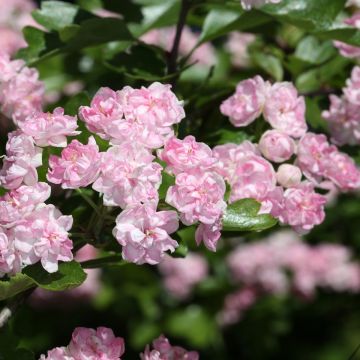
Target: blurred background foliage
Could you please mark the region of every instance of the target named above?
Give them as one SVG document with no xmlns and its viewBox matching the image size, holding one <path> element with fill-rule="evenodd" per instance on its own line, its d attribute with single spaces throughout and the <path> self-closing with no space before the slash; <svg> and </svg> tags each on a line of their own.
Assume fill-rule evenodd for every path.
<svg viewBox="0 0 360 360">
<path fill-rule="evenodd" d="M 212 146 L 229 142 L 239 143 L 246 139 L 257 141 L 264 129 L 255 124 L 244 131 L 235 129 L 219 111 L 220 102 L 231 93 L 240 80 L 259 74 L 273 81 L 294 81 L 300 93 L 307 95 L 307 120 L 312 130 L 327 133 L 326 125 L 321 116 L 321 110 L 328 107 L 328 93 L 340 93 L 355 63 L 339 55 L 332 42 L 335 38 L 360 46 L 360 35 L 358 31 L 340 26 L 341 20 L 346 16 L 345 0 L 285 0 L 279 5 L 266 5 L 262 9 L 243 12 L 238 0 L 188 0 L 190 8 L 186 23 L 203 43 L 211 42 L 216 59 L 212 66 L 184 61 L 182 54 L 174 75 L 168 72 L 169 53 L 160 48 L 138 41 L 139 36 L 152 29 L 173 26 L 178 22 L 181 0 L 80 0 L 60 3 L 37 1 L 42 10 L 35 11 L 34 17 L 47 31 L 27 27 L 24 32 L 29 47 L 20 51 L 17 55 L 39 70 L 49 96 L 49 107 L 64 106 L 68 114 L 76 114 L 79 105 L 86 105 L 101 85 L 119 89 L 126 85 L 137 87 L 156 81 L 176 83 L 176 94 L 184 100 L 187 116 L 178 129 L 180 137 L 190 134 Z M 165 290 L 157 267 L 118 264 L 106 266 L 101 273 L 102 287 L 92 299 L 78 302 L 74 299 L 57 303 L 30 302 L 19 308 L 7 327 L 0 332 L 0 358 L 15 360 L 36 358 L 48 349 L 68 343 L 72 330 L 77 326 L 96 327 L 101 325 L 112 328 L 116 334 L 126 339 L 126 359 L 138 358 L 138 353 L 154 338 L 163 332 L 175 343 L 200 351 L 200 359 L 254 359 L 331 360 L 348 359 L 360 343 L 360 295 L 319 291 L 314 299 L 305 301 L 294 296 L 264 296 L 251 307 L 237 324 L 223 328 L 217 323 L 217 314 L 222 308 L 225 296 L 233 289 L 225 263 L 225 257 L 238 243 L 259 241 L 274 230 L 258 233 L 245 233 L 240 237 L 225 233 L 218 252 L 214 254 L 194 246 L 194 233 L 191 229 L 182 233 L 182 246 L 202 254 L 209 262 L 210 276 L 194 288 L 190 297 L 183 301 L 177 300 Z M 338 243 L 348 246 L 360 262 L 360 203 L 358 194 L 341 195 L 327 210 L 327 220 L 303 239 L 311 244 Z M 256 35 L 248 50 L 248 66 L 236 68 L 225 45 L 228 35 L 234 31 L 245 31 Z M 55 196 L 54 200 L 64 213 L 73 215 L 77 224 L 88 225 L 92 211 L 77 197 L 68 200 Z M 101 8 L 121 15 L 117 17 L 101 18 L 92 14 Z M 110 240 L 112 233 L 99 230 L 97 246 Z M 360 163 L 359 148 L 343 148 Z M 78 85 L 76 93 L 69 91 L 69 84 Z M 353 359 L 360 358 L 360 354 L 354 354 Z M 6 143 L 2 137 L 1 147 Z M 84 129 L 83 136 L 89 136 Z"/>
</svg>

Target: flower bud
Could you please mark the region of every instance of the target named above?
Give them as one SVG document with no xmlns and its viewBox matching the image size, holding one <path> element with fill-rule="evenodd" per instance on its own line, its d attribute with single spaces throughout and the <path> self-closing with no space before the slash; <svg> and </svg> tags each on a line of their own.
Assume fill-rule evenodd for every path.
<svg viewBox="0 0 360 360">
<path fill-rule="evenodd" d="M 264 157 L 271 161 L 278 163 L 283 162 L 291 158 L 295 151 L 295 143 L 293 139 L 285 133 L 275 130 L 269 130 L 264 133 L 261 138 L 259 144 L 259 148 Z"/>
<path fill-rule="evenodd" d="M 276 176 L 277 180 L 278 183 L 282 186 L 286 188 L 292 187 L 297 185 L 301 183 L 302 174 L 301 170 L 297 166 L 289 164 L 282 164 L 278 169 Z"/>
</svg>

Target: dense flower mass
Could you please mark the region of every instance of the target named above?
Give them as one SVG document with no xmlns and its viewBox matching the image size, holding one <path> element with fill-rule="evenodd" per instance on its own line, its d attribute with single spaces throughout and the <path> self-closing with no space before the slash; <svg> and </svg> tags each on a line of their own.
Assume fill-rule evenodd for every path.
<svg viewBox="0 0 360 360">
<path fill-rule="evenodd" d="M 157 212 L 152 206 L 144 205 L 137 205 L 139 206 L 129 207 L 120 214 L 116 220 L 116 226 L 113 231 L 113 233 L 119 244 L 123 246 L 123 259 L 138 264 L 148 263 L 153 265 L 159 263 L 164 256 L 166 251 L 173 252 L 179 244 L 168 235 L 178 230 L 178 214 L 174 211 L 161 211 Z"/>
<path fill-rule="evenodd" d="M 250 64 L 250 58 L 248 50 L 250 45 L 255 42 L 256 38 L 254 34 L 249 33 L 235 32 L 231 32 L 225 46 L 226 50 L 230 53 L 232 63 L 235 67 L 244 68 L 248 67 Z"/>
<path fill-rule="evenodd" d="M 241 245 L 230 254 L 227 260 L 234 282 L 241 285 L 240 289 L 226 297 L 224 307 L 218 319 L 225 324 L 237 322 L 245 310 L 264 294 L 284 294 L 292 292 L 308 299 L 315 296 L 316 288 L 327 288 L 337 292 L 345 291 L 358 293 L 360 289 L 360 265 L 351 260 L 351 253 L 348 248 L 341 245 L 325 244 L 314 246 L 307 245 L 294 233 L 290 231 L 280 231 L 261 242 Z"/>
</svg>

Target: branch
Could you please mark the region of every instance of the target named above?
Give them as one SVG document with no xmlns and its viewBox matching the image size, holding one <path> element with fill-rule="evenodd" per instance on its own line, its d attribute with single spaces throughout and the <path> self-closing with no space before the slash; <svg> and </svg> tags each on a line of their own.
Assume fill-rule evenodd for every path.
<svg viewBox="0 0 360 360">
<path fill-rule="evenodd" d="M 186 23 L 186 19 L 190 8 L 190 4 L 189 0 L 181 0 L 181 7 L 178 21 L 177 25 L 176 32 L 172 48 L 169 55 L 168 64 L 168 75 L 173 74 L 177 72 L 177 62 L 179 50 L 180 43 L 183 30 Z M 171 82 L 173 87 L 175 87 L 177 82 L 178 76 L 175 76 Z"/>
</svg>

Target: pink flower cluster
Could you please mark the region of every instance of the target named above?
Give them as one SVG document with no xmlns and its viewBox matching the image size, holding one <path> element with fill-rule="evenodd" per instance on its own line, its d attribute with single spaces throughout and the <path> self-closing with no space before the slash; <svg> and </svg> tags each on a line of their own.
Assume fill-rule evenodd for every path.
<svg viewBox="0 0 360 360">
<path fill-rule="evenodd" d="M 346 86 L 343 90 L 343 94 L 341 97 L 334 95 L 330 95 L 330 108 L 322 113 L 323 118 L 328 122 L 333 142 L 338 145 L 343 145 L 347 144 L 352 145 L 356 145 L 360 144 L 360 67 L 356 66 L 352 71 L 351 78 L 347 80 Z"/>
<path fill-rule="evenodd" d="M 360 47 L 355 46 L 339 41 L 334 41 L 335 48 L 336 47 L 337 47 L 341 55 L 348 58 L 360 58 Z M 344 23 L 349 26 L 358 29 L 360 29 L 360 13 L 356 13 L 347 19 L 345 19 Z"/>
<path fill-rule="evenodd" d="M 44 183 L 38 183 L 33 186 L 21 186 L 15 190 L 12 190 L 0 198 L 0 231 L 1 235 L 0 252 L 0 274 L 14 274 L 21 271 L 22 267 L 36 263 L 40 261 L 45 270 L 51 273 L 57 271 L 58 267 L 58 261 L 71 261 L 73 257 L 72 252 L 72 242 L 69 238 L 68 232 L 71 228 L 72 224 L 72 216 L 64 216 L 52 205 L 46 205 L 44 202 L 50 197 L 50 188 L 48 184 Z"/>
<path fill-rule="evenodd" d="M 241 0 L 241 4 L 244 9 L 249 10 L 252 8 L 261 6 L 269 3 L 276 4 L 281 2 L 281 0 Z"/>
<path fill-rule="evenodd" d="M 351 253 L 346 247 L 336 244 L 325 244 L 314 246 L 307 245 L 294 233 L 290 231 L 280 231 L 261 242 L 241 245 L 229 256 L 227 261 L 236 284 L 241 284 L 242 288 L 237 292 L 229 296 L 225 301 L 225 307 L 219 319 L 227 323 L 236 322 L 244 311 L 255 302 L 258 297 L 264 294 L 286 294 L 291 291 L 304 298 L 309 299 L 314 296 L 317 288 L 326 288 L 338 292 L 351 292 L 358 293 L 360 289 L 360 264 L 351 261 Z M 287 275 L 290 271 L 291 276 Z"/>
<path fill-rule="evenodd" d="M 141 144 L 145 147 L 152 149 L 158 148 L 163 146 L 165 141 L 173 135 L 172 125 L 179 123 L 185 116 L 182 102 L 177 99 L 175 95 L 171 90 L 171 86 L 158 83 L 154 83 L 147 88 L 135 89 L 128 86 L 116 92 L 108 88 L 101 88 L 94 97 L 90 107 L 81 107 L 79 113 L 81 118 L 86 124 L 89 130 L 96 133 L 103 138 L 111 141 L 112 144 L 120 144 L 126 141 L 135 142 Z"/>
<path fill-rule="evenodd" d="M 259 76 L 255 76 L 254 78 L 242 81 L 237 86 L 235 94 L 223 102 L 220 109 L 223 114 L 229 117 L 232 124 L 237 127 L 243 127 L 248 125 L 258 118 L 262 114 L 267 122 L 275 129 L 295 138 L 299 138 L 305 134 L 307 130 L 305 118 L 305 102 L 303 97 L 299 97 L 296 88 L 290 83 L 286 82 L 271 84 L 265 81 Z"/>
<path fill-rule="evenodd" d="M 360 186 L 360 171 L 351 157 L 339 151 L 336 146 L 330 145 L 324 135 L 307 132 L 304 98 L 297 96 L 297 92 L 291 83 L 277 83 L 271 86 L 258 76 L 239 83 L 235 94 L 223 102 L 221 109 L 222 113 L 230 117 L 230 121 L 236 126 L 247 126 L 263 112 L 264 119 L 274 128 L 263 133 L 257 145 L 246 141 L 239 145 L 229 144 L 214 147 L 213 154 L 220 161 L 216 166 L 217 170 L 227 181 L 231 187 L 230 202 L 246 198 L 253 198 L 261 202 L 261 213 L 270 213 L 284 224 L 291 225 L 297 232 L 306 233 L 316 225 L 322 223 L 325 217 L 324 208 L 326 197 L 315 192 L 315 187 L 332 192 L 337 188 L 342 191 L 357 190 Z M 347 91 L 348 96 L 356 102 L 357 96 L 355 83 L 358 75 L 355 70 L 352 81 L 353 91 Z M 268 160 L 279 165 L 276 173 L 273 165 Z M 308 181 L 302 181 L 303 174 Z"/>
<path fill-rule="evenodd" d="M 248 49 L 251 44 L 255 42 L 256 36 L 250 33 L 231 32 L 225 46 L 226 50 L 228 51 L 231 56 L 231 61 L 234 66 L 240 68 L 247 68 L 250 64 L 250 60 L 249 56 Z"/>
<path fill-rule="evenodd" d="M 212 251 L 216 251 L 216 246 L 217 242 L 220 237 L 221 223 L 221 218 L 226 206 L 224 198 L 226 188 L 224 180 L 219 174 L 214 171 L 214 166 L 217 161 L 213 155 L 211 150 L 206 144 L 197 142 L 193 136 L 188 136 L 182 140 L 171 138 L 165 145 L 164 149 L 159 151 L 158 155 L 160 159 L 166 162 L 167 166 L 167 171 L 176 175 L 175 184 L 174 186 L 169 187 L 166 197 L 166 202 L 177 209 L 180 213 L 180 218 L 183 223 L 188 226 L 200 222 L 199 226 L 196 233 L 196 240 L 198 244 L 203 241 L 206 247 Z"/>
<path fill-rule="evenodd" d="M 167 51 L 171 51 L 171 48 L 174 41 L 176 31 L 176 27 L 164 27 L 166 28 L 154 29 L 141 36 L 141 40 L 147 44 L 160 47 Z M 205 43 L 196 48 L 196 49 L 191 55 L 190 62 L 196 62 L 201 65 L 208 66 L 214 65 L 216 62 L 215 50 L 210 43 Z M 185 56 L 189 55 L 190 53 L 197 45 L 199 38 L 188 26 L 185 26 L 182 33 L 179 48 L 180 55 Z"/>
<path fill-rule="evenodd" d="M 72 338 L 69 345 L 65 347 L 58 347 L 48 351 L 47 355 L 41 355 L 40 360 L 121 360 L 121 356 L 125 353 L 125 346 L 124 339 L 120 337 L 116 337 L 111 329 L 104 327 L 99 327 L 95 330 L 90 328 L 78 327 L 73 331 Z M 172 346 L 169 341 L 165 336 L 161 335 L 158 339 L 154 340 L 151 348 L 148 344 L 143 353 L 139 354 L 142 360 L 198 360 L 199 356 L 197 352 L 193 351 L 189 352 L 183 348 L 178 346 Z"/>
<path fill-rule="evenodd" d="M 35 23 L 31 16 L 31 12 L 35 9 L 35 3 L 31 0 L 11 0 L 13 1 L 0 0 L 0 6 L 1 10 L 0 19 L 0 49 L 11 56 L 19 49 L 25 47 L 26 43 L 23 38 L 22 29 L 26 26 L 31 25 L 35 25 Z"/>
<path fill-rule="evenodd" d="M 44 94 L 44 84 L 39 79 L 39 75 L 36 69 L 26 67 L 24 62 L 20 60 L 11 61 L 8 55 L 4 54 L 0 54 L 0 110 L 4 115 L 18 124 L 22 122 L 36 111 L 41 111 Z"/>
<path fill-rule="evenodd" d="M 93 360 L 119 360 L 125 351 L 125 346 L 123 338 L 116 337 L 111 329 L 103 327 L 98 327 L 97 330 L 88 328 L 79 327 L 74 330 L 70 344 L 66 347 L 58 347 L 48 351 L 47 355 L 41 355 L 40 360 L 86 360 L 90 359 Z"/>
<path fill-rule="evenodd" d="M 206 259 L 201 255 L 194 253 L 188 253 L 185 258 L 173 258 L 167 255 L 159 265 L 159 269 L 164 278 L 164 283 L 165 287 L 170 294 L 179 299 L 184 299 L 188 298 L 193 288 L 204 279 L 208 276 L 208 265 Z"/>
</svg>

